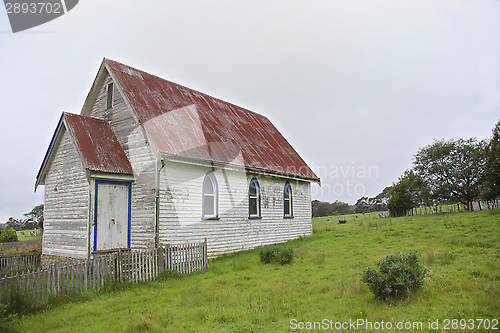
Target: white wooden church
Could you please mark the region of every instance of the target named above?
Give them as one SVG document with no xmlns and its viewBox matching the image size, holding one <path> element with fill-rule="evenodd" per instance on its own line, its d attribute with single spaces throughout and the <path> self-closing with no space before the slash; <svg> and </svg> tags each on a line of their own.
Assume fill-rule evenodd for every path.
<svg viewBox="0 0 500 333">
<path fill-rule="evenodd" d="M 37 177 L 35 186 L 44 185 L 44 218 L 43 255 L 78 258 L 92 257 L 92 251 L 117 248 L 148 249 L 163 244 L 177 244 L 207 240 L 209 257 L 281 242 L 312 234 L 311 213 L 311 182 L 320 183 L 319 179 L 270 121 L 264 116 L 109 59 L 104 59 L 80 114 L 63 113 L 51 141 Z"/>
</svg>

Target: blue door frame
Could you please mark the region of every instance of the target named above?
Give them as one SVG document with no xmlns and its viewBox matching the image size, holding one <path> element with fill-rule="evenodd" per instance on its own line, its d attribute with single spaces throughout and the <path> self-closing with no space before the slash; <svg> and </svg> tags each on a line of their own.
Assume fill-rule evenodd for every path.
<svg viewBox="0 0 500 333">
<path fill-rule="evenodd" d="M 131 181 L 124 181 L 102 180 L 95 180 L 95 194 L 94 217 L 94 251 L 97 251 L 97 235 L 98 201 L 98 194 L 99 184 L 123 185 L 128 186 L 128 212 L 127 243 L 127 248 L 130 248 L 131 238 Z"/>
</svg>

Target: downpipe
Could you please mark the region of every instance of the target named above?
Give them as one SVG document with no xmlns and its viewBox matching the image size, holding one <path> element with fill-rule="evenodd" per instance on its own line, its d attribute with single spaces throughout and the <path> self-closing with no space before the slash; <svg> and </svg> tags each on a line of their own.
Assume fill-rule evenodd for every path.
<svg viewBox="0 0 500 333">
<path fill-rule="evenodd" d="M 159 248 L 159 227 L 160 209 L 159 204 L 160 206 L 160 174 L 162 170 L 165 166 L 165 164 L 164 160 L 161 160 L 162 165 L 161 166 L 158 170 L 157 172 L 156 179 L 155 210 L 155 248 Z"/>
</svg>

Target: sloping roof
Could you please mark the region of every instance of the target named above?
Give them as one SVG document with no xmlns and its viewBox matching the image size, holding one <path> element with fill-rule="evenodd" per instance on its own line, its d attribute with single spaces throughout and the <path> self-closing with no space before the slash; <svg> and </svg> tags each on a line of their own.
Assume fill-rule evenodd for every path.
<svg viewBox="0 0 500 333">
<path fill-rule="evenodd" d="M 183 157 L 225 163 L 298 176 L 320 181 L 316 175 L 282 135 L 266 117 L 235 105 L 182 86 L 115 61 L 104 59 L 104 64 L 134 110 L 138 118 L 156 147 L 160 152 Z"/>
<path fill-rule="evenodd" d="M 35 191 L 37 186 L 44 183 L 45 176 L 54 154 L 55 150 L 64 128 L 68 131 L 75 146 L 84 168 L 90 171 L 118 174 L 125 174 L 129 175 L 133 174 L 133 169 L 124 151 L 111 128 L 106 121 L 94 118 L 63 112 L 46 154 L 44 160 L 37 176 L 35 187 Z"/>
<path fill-rule="evenodd" d="M 109 173 L 126 174 L 133 174 L 133 169 L 124 151 L 109 124 L 104 120 L 67 113 L 63 115 L 70 133 L 75 143 L 85 168 L 89 170 Z"/>
</svg>

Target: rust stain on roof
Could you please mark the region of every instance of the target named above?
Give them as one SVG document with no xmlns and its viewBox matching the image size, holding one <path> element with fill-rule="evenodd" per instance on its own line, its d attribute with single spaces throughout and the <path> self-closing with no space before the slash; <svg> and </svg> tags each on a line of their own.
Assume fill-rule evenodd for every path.
<svg viewBox="0 0 500 333">
<path fill-rule="evenodd" d="M 103 120 L 67 113 L 63 113 L 63 117 L 65 124 L 73 139 L 83 164 L 86 169 L 93 171 L 123 174 L 133 174 L 133 169 L 124 151 L 111 128 L 107 122 Z"/>
<path fill-rule="evenodd" d="M 316 175 L 282 135 L 266 117 L 235 105 L 182 86 L 123 64 L 105 58 L 105 65 L 122 89 L 148 134 L 159 151 L 178 156 L 231 164 L 289 174 L 319 180 Z"/>
</svg>

